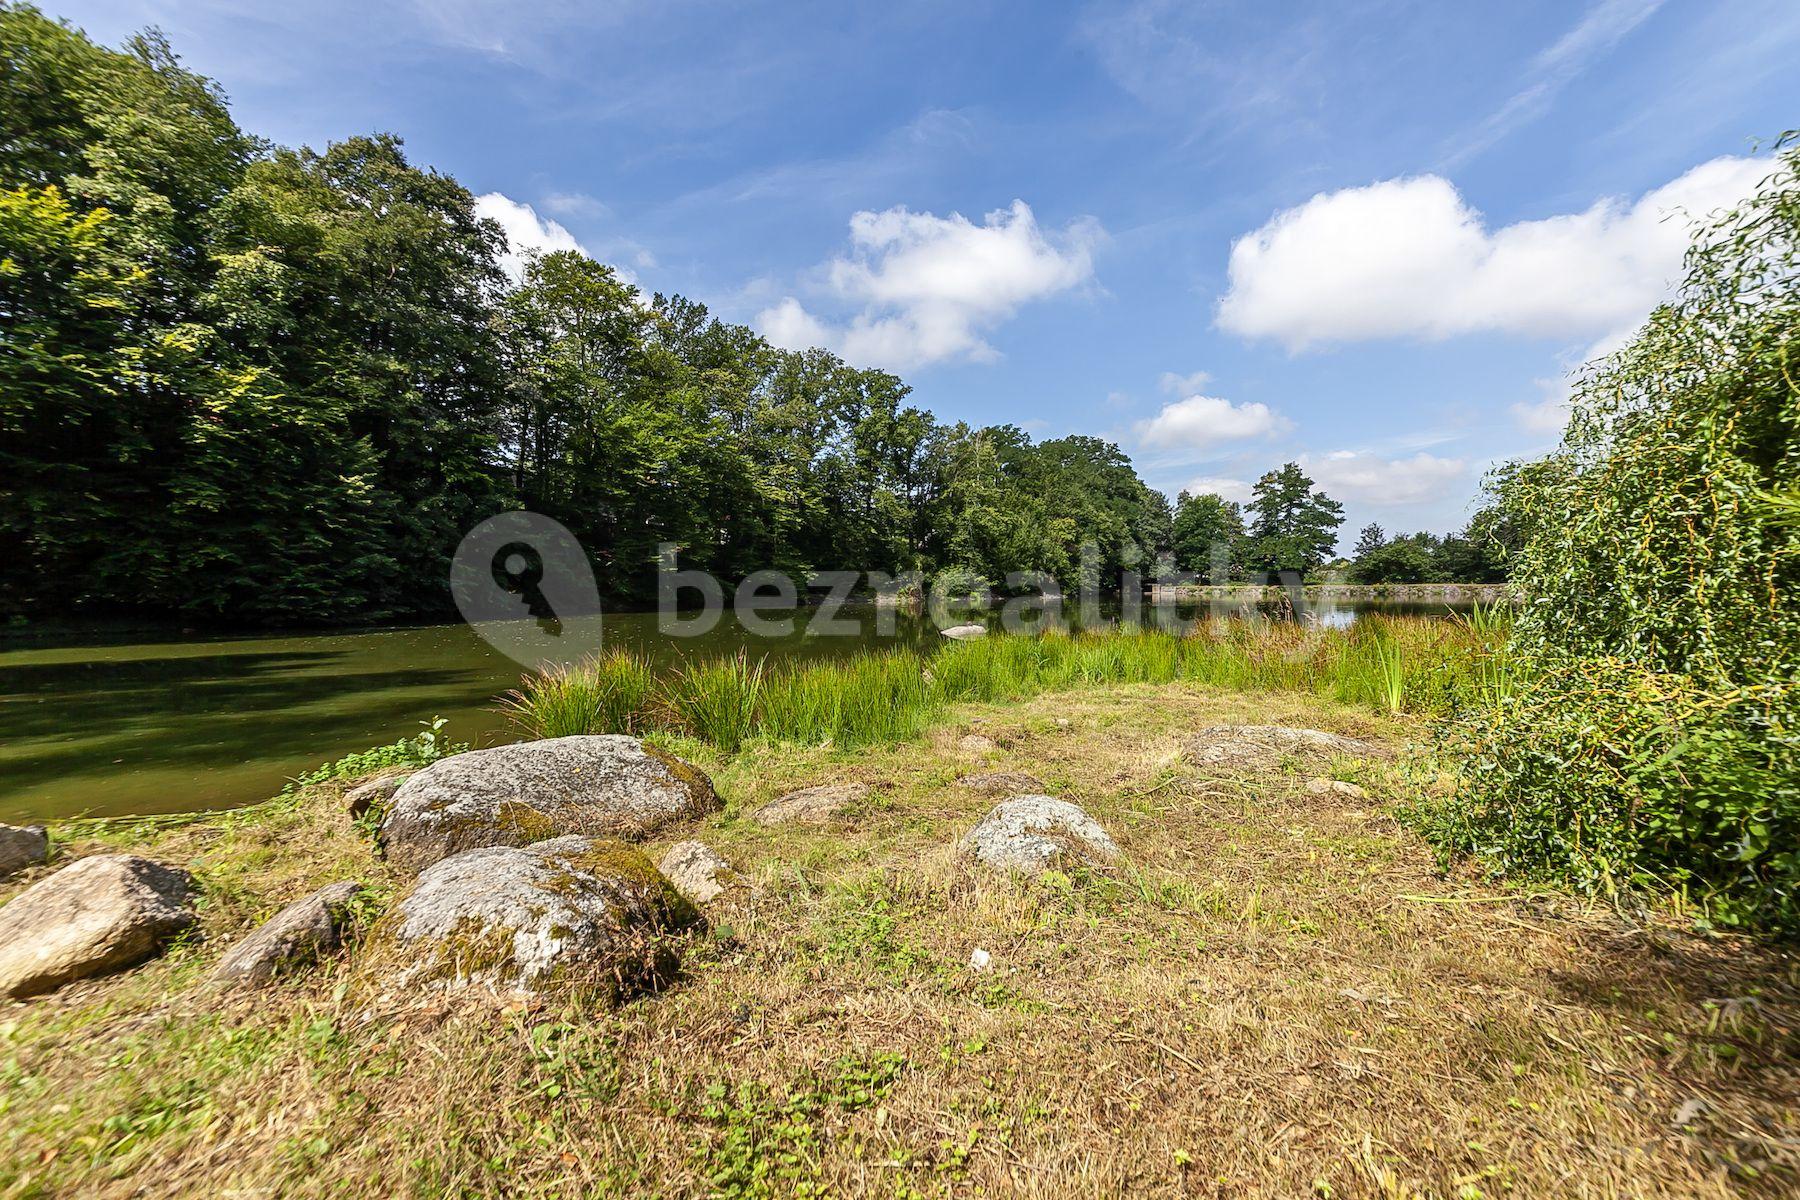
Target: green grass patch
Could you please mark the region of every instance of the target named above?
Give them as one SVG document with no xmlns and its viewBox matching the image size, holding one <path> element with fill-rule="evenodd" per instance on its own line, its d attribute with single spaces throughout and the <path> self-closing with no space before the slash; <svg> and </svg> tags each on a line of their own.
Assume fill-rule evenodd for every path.
<svg viewBox="0 0 1800 1200">
<path fill-rule="evenodd" d="M 1296 624 L 1235 619 L 1208 623 L 1187 634 L 1140 628 L 988 638 L 955 643 L 928 657 L 909 650 L 863 651 L 841 660 L 775 665 L 743 655 L 690 662 L 658 674 L 647 660 L 620 650 L 582 666 L 530 675 L 502 703 L 503 710 L 530 737 L 613 732 L 680 733 L 731 754 L 751 740 L 843 747 L 902 743 L 922 734 L 950 704 L 1007 702 L 1068 688 L 1183 682 L 1233 689 L 1306 692 L 1387 713 L 1441 713 L 1481 688 L 1494 689 L 1507 625 L 1488 613 L 1480 622 L 1367 616 L 1345 631 Z"/>
<path fill-rule="evenodd" d="M 595 733 L 632 734 L 645 726 L 655 686 L 655 674 L 644 658 L 621 650 L 614 650 L 576 668 L 552 668 L 526 677 L 520 688 L 505 695 L 500 705 L 520 727 L 536 738 Z"/>
</svg>

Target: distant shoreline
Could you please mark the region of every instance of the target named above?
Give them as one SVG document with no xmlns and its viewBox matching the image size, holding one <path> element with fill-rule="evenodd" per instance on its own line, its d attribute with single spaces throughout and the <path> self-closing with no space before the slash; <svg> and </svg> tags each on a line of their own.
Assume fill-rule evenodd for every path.
<svg viewBox="0 0 1800 1200">
<path fill-rule="evenodd" d="M 1428 603 L 1493 604 L 1505 598 L 1507 585 L 1498 583 L 1442 583 L 1374 584 L 1322 583 L 1304 585 L 1301 590 L 1308 601 L 1343 600 L 1388 600 L 1405 603 Z M 1190 601 L 1222 599 L 1258 603 L 1279 601 L 1290 594 L 1285 587 L 1247 584 L 1206 585 L 1202 584 L 1153 585 L 1149 589 L 1151 598 Z"/>
</svg>

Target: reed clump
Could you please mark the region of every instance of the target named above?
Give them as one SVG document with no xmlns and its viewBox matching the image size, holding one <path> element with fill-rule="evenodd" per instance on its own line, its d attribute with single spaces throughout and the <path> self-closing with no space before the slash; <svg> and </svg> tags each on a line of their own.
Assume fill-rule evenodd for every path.
<svg viewBox="0 0 1800 1200">
<path fill-rule="evenodd" d="M 775 664 L 746 655 L 691 661 L 658 670 L 646 657 L 618 649 L 585 665 L 531 674 L 501 704 L 513 721 L 533 738 L 585 733 L 670 731 L 697 738 L 730 753 L 752 740 L 845 746 L 895 743 L 918 737 L 951 703 L 1017 700 L 1052 691 L 1118 684 L 1183 682 L 1241 691 L 1291 691 L 1308 693 L 1390 713 L 1439 714 L 1501 682 L 1507 624 L 1502 614 L 1486 611 L 1474 620 L 1369 616 L 1345 630 L 1237 618 L 1208 622 L 1183 633 L 1132 626 L 1080 632 L 991 637 L 952 644 L 929 656 L 909 649 L 863 650 L 844 658 Z"/>
<path fill-rule="evenodd" d="M 650 729 L 649 715 L 656 710 L 656 675 L 646 658 L 617 648 L 579 665 L 551 668 L 527 675 L 519 688 L 502 695 L 499 706 L 517 727 L 534 738 L 548 738 L 576 734 L 633 734 Z"/>
</svg>

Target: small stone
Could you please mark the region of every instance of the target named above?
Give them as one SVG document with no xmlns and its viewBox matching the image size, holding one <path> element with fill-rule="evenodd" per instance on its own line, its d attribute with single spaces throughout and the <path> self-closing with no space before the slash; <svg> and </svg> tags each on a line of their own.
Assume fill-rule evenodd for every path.
<svg viewBox="0 0 1800 1200">
<path fill-rule="evenodd" d="M 955 640 L 966 640 L 984 637 L 987 633 L 986 626 L 970 623 L 953 626 L 940 630 L 941 636 Z"/>
<path fill-rule="evenodd" d="M 1312 729 L 1264 725 L 1260 726 L 1217 726 L 1203 729 L 1185 744 L 1184 751 L 1192 762 L 1216 766 L 1240 766 L 1264 763 L 1289 753 L 1306 755 L 1381 758 L 1391 757 L 1391 751 L 1380 744 Z"/>
<path fill-rule="evenodd" d="M 442 759 L 413 774 L 398 788 L 381 820 L 378 840 L 395 868 L 414 873 L 438 860 L 471 848 L 524 845 L 571 834 L 640 839 L 672 823 L 717 811 L 721 806 L 709 779 L 695 767 L 635 738 L 618 735 L 577 735 L 471 751 Z"/>
<path fill-rule="evenodd" d="M 991 771 L 964 776 L 958 782 L 962 787 L 978 793 L 1004 796 L 1039 793 L 1044 793 L 1044 784 L 1032 775 L 1015 771 Z"/>
<path fill-rule="evenodd" d="M 130 854 L 108 854 L 81 859 L 38 882 L 0 908 L 0 994 L 21 997 L 50 991 L 69 982 L 135 964 L 155 954 L 173 937 L 194 925 L 196 918 L 191 904 L 196 885 L 189 873 Z"/>
<path fill-rule="evenodd" d="M 861 782 L 810 787 L 789 793 L 756 809 L 751 815 L 759 824 L 770 825 L 792 822 L 815 825 L 826 824 L 842 816 L 845 809 L 868 799 L 872 794 L 870 786 Z"/>
<path fill-rule="evenodd" d="M 992 959 L 990 953 L 983 948 L 977 947 L 972 950 L 969 962 L 969 968 L 976 972 L 986 972 L 991 970 Z"/>
<path fill-rule="evenodd" d="M 1368 799 L 1368 794 L 1365 789 L 1353 783 L 1320 777 L 1310 779 L 1306 785 L 1309 793 L 1316 795 L 1336 795 L 1351 799 Z"/>
<path fill-rule="evenodd" d="M 703 842 L 691 840 L 675 844 L 665 854 L 657 867 L 683 897 L 695 904 L 707 903 L 717 898 L 735 881 L 735 874 L 728 861 Z"/>
<path fill-rule="evenodd" d="M 413 772 L 398 772 L 375 777 L 357 785 L 346 792 L 343 799 L 352 820 L 360 820 L 372 810 L 386 807 L 400 787 L 412 776 Z"/>
<path fill-rule="evenodd" d="M 495 846 L 469 850 L 428 865 L 393 909 L 372 928 L 363 957 L 368 970 L 387 973 L 387 985 L 396 995 L 431 989 L 478 988 L 505 996 L 533 996 L 553 991 L 610 1003 L 666 983 L 680 966 L 676 933 L 700 921 L 696 911 L 655 868 L 641 850 L 618 841 L 569 836 L 520 847 Z"/>
<path fill-rule="evenodd" d="M 1015 796 L 996 805 L 960 842 L 962 852 L 995 869 L 1036 874 L 1066 859 L 1099 863 L 1116 859 L 1120 852 L 1104 829 L 1079 807 L 1064 800 L 1042 795 Z"/>
<path fill-rule="evenodd" d="M 1704 1099 L 1697 1097 L 1689 1097 L 1682 1102 L 1672 1114 L 1670 1123 L 1673 1128 L 1685 1128 L 1707 1112 L 1710 1107 Z"/>
<path fill-rule="evenodd" d="M 277 974 L 304 967 L 338 948 L 342 942 L 351 904 L 363 890 L 363 885 L 353 880 L 331 884 L 286 907 L 230 949 L 214 969 L 213 977 L 216 982 L 257 986 L 270 982 Z"/>
<path fill-rule="evenodd" d="M 960 738 L 957 744 L 959 750 L 965 753 L 974 754 L 985 754 L 998 751 L 1000 747 L 994 739 L 978 734 L 967 734 Z"/>
<path fill-rule="evenodd" d="M 28 867 L 46 862 L 49 850 L 49 839 L 44 826 L 18 826 L 0 823 L 0 883 Z"/>
</svg>

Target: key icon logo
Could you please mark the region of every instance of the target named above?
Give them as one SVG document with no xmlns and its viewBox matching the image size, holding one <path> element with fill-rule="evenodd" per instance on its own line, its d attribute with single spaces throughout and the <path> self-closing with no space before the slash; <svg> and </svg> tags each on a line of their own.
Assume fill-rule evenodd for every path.
<svg viewBox="0 0 1800 1200">
<path fill-rule="evenodd" d="M 509 657 L 533 670 L 570 665 L 597 654 L 602 644 L 600 597 L 592 568 L 576 537 L 559 522 L 536 513 L 516 511 L 500 514 L 480 523 L 465 536 L 453 557 L 450 582 L 457 609 L 479 636 Z"/>
</svg>

